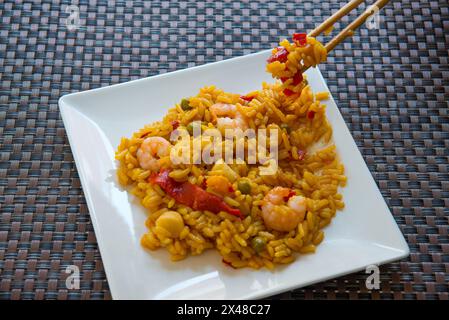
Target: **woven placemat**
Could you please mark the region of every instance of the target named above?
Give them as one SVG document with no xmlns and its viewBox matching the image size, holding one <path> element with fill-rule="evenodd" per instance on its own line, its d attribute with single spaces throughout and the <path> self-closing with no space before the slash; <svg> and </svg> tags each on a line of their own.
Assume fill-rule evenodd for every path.
<svg viewBox="0 0 449 320">
<path fill-rule="evenodd" d="M 67 93 L 90 89 L 242 55 L 275 46 L 279 38 L 300 30 L 310 30 L 346 2 L 329 0 L 293 1 L 154 1 L 144 3 L 129 1 L 7 1 L 0 1 L 0 210 L 0 299 L 110 299 L 110 293 L 83 193 L 57 105 L 58 98 Z M 286 299 L 448 299 L 449 265 L 448 209 L 449 203 L 449 177 L 448 173 L 449 123 L 448 110 L 449 80 L 449 13 L 447 0 L 393 1 L 380 13 L 379 29 L 362 28 L 353 38 L 336 48 L 321 69 L 347 123 L 370 169 L 410 246 L 410 258 L 381 267 L 381 290 L 367 290 L 365 284 L 367 275 L 361 272 L 275 296 Z M 79 290 L 67 290 L 65 267 L 75 264 L 81 271 L 81 286 Z M 77 5 L 81 19 L 77 31 L 69 31 L 67 26 L 76 23 L 67 5 Z"/>
</svg>

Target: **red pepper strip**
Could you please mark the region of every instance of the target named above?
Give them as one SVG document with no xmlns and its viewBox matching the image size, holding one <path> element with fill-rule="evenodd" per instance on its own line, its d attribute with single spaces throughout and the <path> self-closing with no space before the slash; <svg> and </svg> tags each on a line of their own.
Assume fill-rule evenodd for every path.
<svg viewBox="0 0 449 320">
<path fill-rule="evenodd" d="M 293 34 L 293 40 L 299 44 L 297 45 L 304 46 L 307 44 L 307 34 L 305 33 L 297 33 Z"/>
<path fill-rule="evenodd" d="M 236 269 L 232 264 L 224 259 L 222 259 L 222 262 L 226 265 L 233 268 L 234 269 Z"/>
<path fill-rule="evenodd" d="M 301 72 L 299 71 L 298 71 L 293 78 L 293 85 L 297 85 L 301 83 L 303 81 L 303 77 Z"/>
<path fill-rule="evenodd" d="M 292 197 L 296 195 L 296 192 L 293 190 L 292 189 L 286 197 L 284 197 L 285 202 L 286 201 L 287 201 Z"/>
<path fill-rule="evenodd" d="M 241 99 L 249 102 L 253 100 L 255 97 L 253 96 L 240 96 Z"/>
<path fill-rule="evenodd" d="M 303 81 L 303 77 L 301 72 L 299 70 L 298 73 L 294 75 L 292 84 L 295 85 L 297 85 Z M 280 79 L 284 84 L 289 78 L 287 77 L 281 77 Z"/>
<path fill-rule="evenodd" d="M 308 119 L 312 120 L 314 117 L 316 113 L 315 111 L 309 111 L 307 114 Z"/>
<path fill-rule="evenodd" d="M 176 200 L 177 202 L 190 207 L 195 210 L 207 210 L 216 213 L 223 211 L 227 212 L 232 215 L 242 218 L 242 215 L 239 209 L 235 209 L 226 204 L 220 197 L 204 190 L 198 186 L 187 182 L 178 182 L 169 177 L 169 170 L 162 170 L 160 173 L 150 176 L 149 181 L 150 183 L 157 184 L 170 196 Z"/>
<path fill-rule="evenodd" d="M 171 124 L 173 128 L 173 130 L 175 130 L 179 127 L 180 123 L 180 122 L 179 120 L 175 120 L 171 122 Z"/>
<path fill-rule="evenodd" d="M 270 63 L 277 61 L 281 62 L 285 62 L 287 61 L 288 51 L 283 47 L 278 47 L 278 51 L 267 59 L 267 62 Z"/>
<path fill-rule="evenodd" d="M 284 89 L 283 91 L 284 95 L 289 96 L 293 95 L 294 93 L 292 90 L 288 89 Z"/>
</svg>

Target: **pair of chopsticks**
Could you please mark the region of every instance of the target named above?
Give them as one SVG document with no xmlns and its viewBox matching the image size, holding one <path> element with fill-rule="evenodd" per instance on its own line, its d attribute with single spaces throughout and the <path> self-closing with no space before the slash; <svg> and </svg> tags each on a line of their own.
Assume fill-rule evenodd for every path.
<svg viewBox="0 0 449 320">
<path fill-rule="evenodd" d="M 359 27 L 373 14 L 375 9 L 379 10 L 383 8 L 390 0 L 377 0 L 373 5 L 368 7 L 365 11 L 354 20 L 345 28 L 333 38 L 325 45 L 326 50 L 329 52 L 335 48 L 336 46 L 347 38 L 353 35 L 355 30 Z M 312 37 L 316 37 L 333 26 L 339 20 L 361 4 L 365 0 L 352 0 L 350 1 L 308 34 L 308 36 Z M 302 71 L 304 72 L 308 68 L 304 68 Z"/>
</svg>

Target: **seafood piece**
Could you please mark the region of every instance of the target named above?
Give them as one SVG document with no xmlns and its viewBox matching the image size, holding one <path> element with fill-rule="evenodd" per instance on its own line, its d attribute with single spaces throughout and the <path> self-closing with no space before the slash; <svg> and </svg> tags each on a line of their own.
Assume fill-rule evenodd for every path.
<svg viewBox="0 0 449 320">
<path fill-rule="evenodd" d="M 219 130 L 223 131 L 226 129 L 235 129 L 239 128 L 244 131 L 249 127 L 247 122 L 245 118 L 237 109 L 236 105 L 230 104 L 220 103 L 216 103 L 210 107 L 210 111 L 216 123 Z"/>
<path fill-rule="evenodd" d="M 137 151 L 137 158 L 141 167 L 146 170 L 149 170 L 155 172 L 159 171 L 161 167 L 160 162 L 160 158 L 170 155 L 171 146 L 170 142 L 165 139 L 161 137 L 153 136 L 155 137 L 149 137 L 144 140 L 140 147 Z"/>
<path fill-rule="evenodd" d="M 276 187 L 268 192 L 263 201 L 262 210 L 262 217 L 266 226 L 269 228 L 279 231 L 283 231 L 287 232 L 295 229 L 300 222 L 304 220 L 306 209 L 306 199 L 302 196 L 295 196 L 295 192 L 288 188 L 280 187 Z"/>
</svg>

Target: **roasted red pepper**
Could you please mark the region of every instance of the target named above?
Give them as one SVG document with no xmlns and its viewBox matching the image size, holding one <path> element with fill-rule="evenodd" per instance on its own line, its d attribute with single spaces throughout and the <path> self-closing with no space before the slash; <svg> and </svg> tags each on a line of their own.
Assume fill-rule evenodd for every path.
<svg viewBox="0 0 449 320">
<path fill-rule="evenodd" d="M 299 84 L 303 81 L 303 77 L 301 72 L 299 71 L 294 75 L 292 84 L 294 85 L 298 85 Z M 281 77 L 280 80 L 284 83 L 291 78 L 285 77 Z"/>
<path fill-rule="evenodd" d="M 293 40 L 300 46 L 305 46 L 307 43 L 307 34 L 305 33 L 297 33 L 293 34 Z"/>
<path fill-rule="evenodd" d="M 221 211 L 224 211 L 232 215 L 242 218 L 240 210 L 231 207 L 223 201 L 223 199 L 218 196 L 208 192 L 196 185 L 186 182 L 178 182 L 171 178 L 168 170 L 162 170 L 160 173 L 150 176 L 149 181 L 150 183 L 157 184 L 170 196 L 175 199 L 179 203 L 188 206 L 195 210 L 207 210 L 217 214 Z"/>
<path fill-rule="evenodd" d="M 171 122 L 171 124 L 173 128 L 173 130 L 175 130 L 179 127 L 180 123 L 180 122 L 179 120 L 175 120 Z"/>
<path fill-rule="evenodd" d="M 249 102 L 253 100 L 255 97 L 253 96 L 240 96 L 241 99 Z"/>
<path fill-rule="evenodd" d="M 283 91 L 284 95 L 289 96 L 293 95 L 294 93 L 292 90 L 288 89 L 284 89 Z"/>
<path fill-rule="evenodd" d="M 281 62 L 285 62 L 287 61 L 288 51 L 283 47 L 278 47 L 277 50 L 277 52 L 270 56 L 267 60 L 268 63 L 271 63 L 277 61 Z"/>
<path fill-rule="evenodd" d="M 293 78 L 293 85 L 297 85 L 301 83 L 303 81 L 303 77 L 301 71 L 298 71 Z"/>
<path fill-rule="evenodd" d="M 292 197 L 296 195 L 296 192 L 294 190 L 290 190 L 289 194 L 285 197 L 284 196 L 284 201 L 287 201 Z"/>
<path fill-rule="evenodd" d="M 313 120 L 315 116 L 316 112 L 314 111 L 309 111 L 307 114 L 308 119 Z"/>
<path fill-rule="evenodd" d="M 226 265 L 233 268 L 234 269 L 236 269 L 232 264 L 224 259 L 222 259 L 222 262 Z"/>
</svg>

